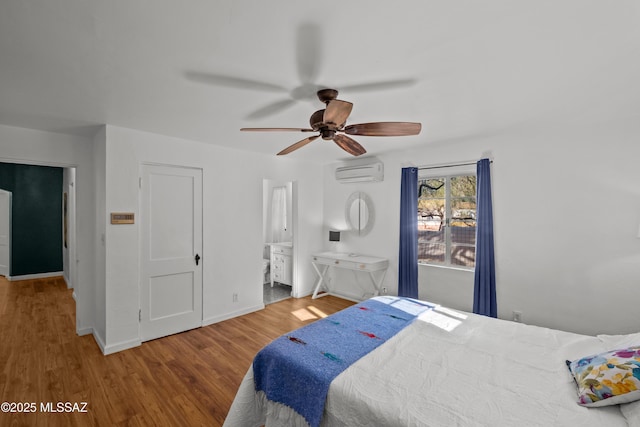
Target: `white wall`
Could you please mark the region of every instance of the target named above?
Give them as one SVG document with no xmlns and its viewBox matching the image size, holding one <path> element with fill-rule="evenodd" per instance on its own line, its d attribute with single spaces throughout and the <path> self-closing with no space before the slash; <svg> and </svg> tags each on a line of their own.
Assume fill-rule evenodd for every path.
<svg viewBox="0 0 640 427">
<path fill-rule="evenodd" d="M 93 238 L 95 225 L 94 197 L 94 175 L 91 139 L 79 136 L 68 135 L 0 125 L 0 161 L 7 162 L 65 167 L 76 167 L 76 202 L 77 216 L 76 220 L 77 234 L 77 283 L 75 287 L 76 303 L 76 329 L 79 334 L 91 333 L 93 325 L 94 305 L 94 257 Z"/>
<path fill-rule="evenodd" d="M 203 172 L 203 315 L 205 325 L 262 308 L 263 180 L 296 181 L 299 223 L 294 239 L 306 243 L 296 248 L 296 257 L 301 260 L 310 258 L 310 249 L 320 245 L 322 225 L 322 167 L 285 158 L 267 156 L 128 129 L 106 126 L 106 199 L 104 212 L 121 211 L 139 213 L 138 184 L 139 168 L 142 163 L 172 164 L 201 168 Z M 138 327 L 139 289 L 139 224 L 128 226 L 111 226 L 105 217 L 98 228 L 104 227 L 106 236 L 106 330 L 104 351 L 108 353 L 139 344 Z M 301 262 L 296 278 L 301 294 L 310 294 L 314 279 L 310 263 Z M 233 293 L 238 294 L 238 302 L 233 302 Z"/>
<path fill-rule="evenodd" d="M 349 194 L 356 189 L 364 191 L 372 197 L 376 210 L 376 223 L 371 233 L 364 237 L 346 235 L 338 245 L 338 250 L 387 257 L 391 264 L 384 284 L 397 292 L 400 171 L 402 167 L 429 165 L 478 159 L 488 153 L 494 160 L 492 170 L 498 304 L 499 317 L 511 319 L 513 310 L 522 311 L 523 322 L 589 334 L 637 332 L 640 324 L 640 311 L 636 308 L 640 297 L 640 241 L 637 237 L 640 220 L 640 169 L 636 166 L 640 155 L 640 122 L 622 118 L 614 123 L 597 123 L 590 127 L 512 130 L 489 137 L 453 140 L 428 144 L 414 151 L 378 156 L 385 164 L 385 182 L 366 184 L 338 184 L 333 177 L 334 165 L 325 166 L 324 189 L 324 230 L 344 227 L 344 204 Z M 463 310 L 471 311 L 473 294 L 473 273 L 421 266 L 419 270 L 419 294 L 422 298 Z M 347 279 L 333 285 L 348 287 Z"/>
</svg>

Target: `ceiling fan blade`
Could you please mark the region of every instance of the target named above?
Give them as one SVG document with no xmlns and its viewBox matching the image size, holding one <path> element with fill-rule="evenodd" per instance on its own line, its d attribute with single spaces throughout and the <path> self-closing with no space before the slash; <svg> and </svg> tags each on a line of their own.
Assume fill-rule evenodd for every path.
<svg viewBox="0 0 640 427">
<path fill-rule="evenodd" d="M 323 56 L 321 39 L 322 40 L 321 28 L 317 23 L 308 22 L 302 24 L 297 28 L 296 45 L 296 61 L 298 77 L 303 86 L 313 84 L 318 76 L 320 62 Z"/>
<path fill-rule="evenodd" d="M 211 84 L 219 86 L 251 90 L 260 90 L 274 92 L 287 93 L 288 89 L 275 84 L 247 79 L 196 71 L 186 71 L 184 74 L 187 79 L 200 83 Z"/>
<path fill-rule="evenodd" d="M 416 135 L 420 133 L 421 129 L 421 124 L 412 122 L 374 122 L 372 123 L 365 123 L 349 125 L 345 127 L 343 131 L 347 134 L 369 136 L 401 136 Z"/>
<path fill-rule="evenodd" d="M 382 90 L 399 88 L 411 86 L 416 83 L 416 79 L 399 79 L 397 80 L 385 81 L 357 84 L 344 86 L 343 84 L 341 87 L 341 92 L 363 92 L 375 90 Z"/>
<path fill-rule="evenodd" d="M 285 110 L 295 104 L 295 100 L 291 99 L 284 99 L 267 105 L 258 109 L 246 116 L 246 119 L 253 120 L 262 118 L 273 115 Z"/>
<path fill-rule="evenodd" d="M 313 129 L 301 128 L 241 128 L 240 131 L 246 131 L 269 132 L 314 132 L 314 130 Z"/>
<path fill-rule="evenodd" d="M 345 135 L 341 134 L 336 134 L 333 140 L 341 148 L 354 156 L 358 156 L 366 153 L 366 150 L 357 142 L 351 138 Z"/>
<path fill-rule="evenodd" d="M 319 135 L 314 135 L 297 142 L 277 153 L 277 155 L 285 155 L 290 153 L 304 146 L 313 141 L 319 137 Z"/>
<path fill-rule="evenodd" d="M 328 102 L 323 118 L 323 122 L 326 124 L 334 124 L 338 126 L 343 125 L 350 114 L 353 106 L 353 103 L 348 102 L 335 99 Z"/>
</svg>

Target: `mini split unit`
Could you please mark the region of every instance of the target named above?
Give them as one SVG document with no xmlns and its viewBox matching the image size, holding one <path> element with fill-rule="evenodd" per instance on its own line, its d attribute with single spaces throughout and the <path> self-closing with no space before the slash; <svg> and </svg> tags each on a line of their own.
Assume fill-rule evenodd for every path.
<svg viewBox="0 0 640 427">
<path fill-rule="evenodd" d="M 335 171 L 335 177 L 337 181 L 342 183 L 365 182 L 371 182 L 382 181 L 384 177 L 384 170 L 383 163 L 379 162 L 374 163 L 354 166 L 337 167 Z"/>
</svg>

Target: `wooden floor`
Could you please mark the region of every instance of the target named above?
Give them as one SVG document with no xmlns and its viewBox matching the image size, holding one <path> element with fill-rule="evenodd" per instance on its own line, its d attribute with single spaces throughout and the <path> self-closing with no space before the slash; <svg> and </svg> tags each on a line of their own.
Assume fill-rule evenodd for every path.
<svg viewBox="0 0 640 427">
<path fill-rule="evenodd" d="M 0 413 L 0 425 L 55 426 L 220 426 L 224 420 L 240 382 L 256 353 L 272 339 L 312 321 L 325 314 L 330 314 L 350 306 L 352 302 L 330 296 L 315 300 L 308 298 L 290 299 L 267 306 L 265 310 L 205 327 L 145 343 L 139 347 L 107 356 L 102 355 L 92 336 L 78 337 L 75 332 L 75 303 L 62 278 L 31 280 L 9 282 L 0 276 L 0 402 L 15 402 L 14 409 L 35 404 L 36 413 Z M 50 401 L 55 409 L 59 401 L 73 409 L 82 409 L 82 401 L 87 404 L 85 413 L 40 412 Z"/>
</svg>

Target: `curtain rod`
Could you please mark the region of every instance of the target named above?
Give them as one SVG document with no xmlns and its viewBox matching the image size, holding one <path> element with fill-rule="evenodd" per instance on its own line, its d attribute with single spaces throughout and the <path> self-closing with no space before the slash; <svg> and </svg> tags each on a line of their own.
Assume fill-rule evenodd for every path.
<svg viewBox="0 0 640 427">
<path fill-rule="evenodd" d="M 476 165 L 478 161 L 469 161 L 465 162 L 451 164 L 447 164 L 428 166 L 422 166 L 418 167 L 418 170 L 425 170 L 443 168 L 454 167 L 472 165 Z M 493 160 L 490 159 L 490 163 L 493 163 Z"/>
</svg>

